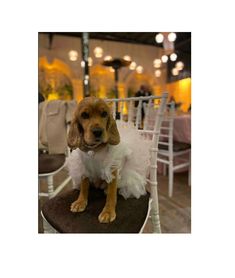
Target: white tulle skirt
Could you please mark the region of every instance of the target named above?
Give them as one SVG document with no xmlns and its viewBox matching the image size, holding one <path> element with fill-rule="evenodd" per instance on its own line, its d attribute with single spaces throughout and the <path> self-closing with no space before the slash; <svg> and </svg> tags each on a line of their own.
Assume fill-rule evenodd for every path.
<svg viewBox="0 0 235 278">
<path fill-rule="evenodd" d="M 73 182 L 74 188 L 79 188 L 81 181 L 84 177 L 88 177 L 90 182 L 96 187 L 105 188 L 106 184 L 111 182 L 113 178 L 112 172 L 117 169 L 117 186 L 121 195 L 125 198 L 133 197 L 138 198 L 142 195 L 146 194 L 146 178 L 149 162 L 149 149 L 151 145 L 151 141 L 142 139 L 139 133 L 133 126 L 126 124 L 122 124 L 117 120 L 117 125 L 121 138 L 121 142 L 117 145 L 108 145 L 98 152 L 89 151 L 88 153 L 84 152 L 79 149 L 74 150 L 67 159 L 67 167 Z M 100 181 L 105 181 L 106 183 L 102 182 Z"/>
</svg>

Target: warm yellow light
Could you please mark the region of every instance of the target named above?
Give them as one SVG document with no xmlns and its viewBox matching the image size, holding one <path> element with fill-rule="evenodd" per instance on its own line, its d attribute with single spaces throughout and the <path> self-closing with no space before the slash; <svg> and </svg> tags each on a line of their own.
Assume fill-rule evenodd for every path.
<svg viewBox="0 0 235 278">
<path fill-rule="evenodd" d="M 176 34 L 172 32 L 168 34 L 168 39 L 170 42 L 174 42 L 176 39 Z"/>
<path fill-rule="evenodd" d="M 161 70 L 156 70 L 155 72 L 155 76 L 158 77 L 162 76 L 161 75 Z"/>
<path fill-rule="evenodd" d="M 131 57 L 128 55 L 126 55 L 122 58 L 127 61 L 131 61 Z"/>
<path fill-rule="evenodd" d="M 164 39 L 164 38 L 163 34 L 160 33 L 156 35 L 155 39 L 157 43 L 162 43 Z"/>
<path fill-rule="evenodd" d="M 172 61 L 176 61 L 177 58 L 177 54 L 173 53 L 170 55 L 170 60 Z"/>
<path fill-rule="evenodd" d="M 97 58 L 101 58 L 103 55 L 103 49 L 100 47 L 95 47 L 94 52 L 95 57 Z"/>
<path fill-rule="evenodd" d="M 153 62 L 153 66 L 156 68 L 160 68 L 161 66 L 161 59 L 155 59 Z"/>
<path fill-rule="evenodd" d="M 88 66 L 92 66 L 93 65 L 93 61 L 91 57 L 88 57 Z"/>
<path fill-rule="evenodd" d="M 137 66 L 136 69 L 137 73 L 141 74 L 142 72 L 143 74 L 143 67 L 141 66 Z"/>
<path fill-rule="evenodd" d="M 111 67 L 109 68 L 110 72 L 114 72 L 114 69 Z"/>
<path fill-rule="evenodd" d="M 178 76 L 179 72 L 177 68 L 173 68 L 172 71 L 172 75 L 176 76 L 177 74 Z"/>
<path fill-rule="evenodd" d="M 85 66 L 85 61 L 81 61 L 81 67 L 84 68 Z"/>
<path fill-rule="evenodd" d="M 182 70 L 184 67 L 184 63 L 181 61 L 180 61 L 176 63 L 176 67 L 178 70 Z"/>
<path fill-rule="evenodd" d="M 130 70 L 135 70 L 136 68 L 136 64 L 133 60 L 133 63 L 132 61 L 129 67 Z"/>
<path fill-rule="evenodd" d="M 165 63 L 168 61 L 168 56 L 167 55 L 163 55 L 161 58 L 162 62 Z"/>
<path fill-rule="evenodd" d="M 77 61 L 78 57 L 78 52 L 75 50 L 70 50 L 68 53 L 69 59 L 72 61 Z"/>
<path fill-rule="evenodd" d="M 108 61 L 112 60 L 112 56 L 108 55 L 104 57 L 104 61 Z"/>
</svg>

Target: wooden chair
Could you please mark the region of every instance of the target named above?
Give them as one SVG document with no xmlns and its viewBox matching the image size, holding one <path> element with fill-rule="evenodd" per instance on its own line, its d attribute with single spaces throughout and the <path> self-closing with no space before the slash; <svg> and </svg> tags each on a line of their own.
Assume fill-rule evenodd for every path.
<svg viewBox="0 0 235 278">
<path fill-rule="evenodd" d="M 41 142 L 39 144 L 38 168 L 39 174 L 39 181 L 45 179 L 47 183 L 48 192 L 40 192 L 40 181 L 39 184 L 39 197 L 49 197 L 49 199 L 57 195 L 70 181 L 71 177 L 66 177 L 57 187 L 54 191 L 54 181 L 53 183 L 54 176 L 65 168 L 66 158 L 69 154 L 69 150 L 66 141 L 67 133 L 72 114 L 75 107 L 75 103 L 73 102 L 67 103 L 69 102 L 58 100 L 49 102 L 40 103 L 39 109 L 43 110 L 39 112 L 39 130 L 41 127 L 41 121 L 45 121 L 45 125 L 49 125 L 43 129 L 45 134 L 51 128 L 50 121 L 53 121 L 54 128 L 58 133 L 57 129 L 61 130 L 59 135 L 65 138 L 64 144 L 61 146 L 56 146 L 57 138 L 59 137 L 58 134 L 53 135 L 44 134 L 45 138 L 49 141 L 45 144 L 48 146 L 43 146 Z M 55 139 L 50 142 L 50 138 L 54 138 Z M 50 148 L 53 144 L 53 149 Z M 54 109 L 50 109 L 51 106 Z"/>
<path fill-rule="evenodd" d="M 189 171 L 188 179 L 188 183 L 190 186 L 191 174 L 190 176 L 191 168 L 190 158 L 191 156 L 191 145 L 186 143 L 178 142 L 173 140 L 174 119 L 175 113 L 175 105 L 173 101 L 170 105 L 169 111 L 164 118 L 162 126 L 160 129 L 159 153 L 158 156 L 157 161 L 164 164 L 164 175 L 166 172 L 166 168 L 168 165 L 168 175 L 169 179 L 168 184 L 168 193 L 169 197 L 173 197 L 174 174 L 176 170 L 188 167 Z M 176 164 L 174 162 L 175 157 L 179 158 L 180 157 L 182 161 L 181 161 Z M 188 158 L 184 158 L 186 154 L 188 154 Z"/>
<path fill-rule="evenodd" d="M 163 93 L 161 97 L 126 98 L 124 99 L 107 99 L 106 101 L 113 104 L 113 115 L 116 116 L 116 110 L 115 112 L 116 103 L 118 102 L 121 111 L 120 116 L 121 123 L 127 126 L 133 126 L 132 110 L 134 106 L 134 101 L 138 101 L 158 99 L 161 101 L 156 118 L 154 130 L 150 131 L 144 130 L 139 131 L 144 134 L 152 134 L 152 140 L 150 150 L 145 150 L 150 152 L 150 172 L 147 180 L 150 186 L 150 193 L 140 197 L 139 199 L 132 198 L 125 200 L 122 196 L 118 195 L 116 211 L 118 216 L 116 220 L 108 224 L 101 224 L 98 220 L 98 215 L 105 203 L 105 194 L 99 189 L 90 188 L 89 197 L 89 204 L 84 212 L 75 214 L 70 211 L 70 205 L 77 197 L 80 191 L 76 190 L 69 191 L 63 194 L 60 194 L 46 202 L 42 209 L 43 224 L 45 233 L 131 233 L 137 233 L 142 232 L 149 216 L 150 215 L 152 221 L 154 233 L 161 233 L 158 201 L 157 178 L 157 164 L 158 144 L 161 124 L 163 119 L 164 112 L 166 107 L 167 93 Z M 129 111 L 127 120 L 125 120 L 124 105 L 128 105 Z M 137 123 L 141 119 L 137 118 Z"/>
</svg>

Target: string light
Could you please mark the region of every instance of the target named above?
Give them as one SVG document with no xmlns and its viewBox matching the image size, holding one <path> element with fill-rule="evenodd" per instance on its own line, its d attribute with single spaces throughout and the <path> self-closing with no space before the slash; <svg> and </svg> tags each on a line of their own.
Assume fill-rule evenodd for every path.
<svg viewBox="0 0 235 278">
<path fill-rule="evenodd" d="M 78 57 L 78 52 L 75 50 L 70 50 L 68 53 L 69 59 L 72 61 L 77 61 Z"/>
<path fill-rule="evenodd" d="M 161 70 L 156 70 L 155 72 L 155 76 L 158 77 L 162 76 L 161 75 Z"/>
<path fill-rule="evenodd" d="M 156 35 L 155 39 L 157 43 L 162 43 L 164 39 L 164 38 L 163 34 L 160 33 Z"/>
<path fill-rule="evenodd" d="M 167 63 L 168 59 L 168 56 L 167 55 L 163 55 L 161 58 L 161 59 L 163 63 Z"/>
<path fill-rule="evenodd" d="M 133 60 L 133 63 L 132 61 L 129 67 L 130 70 L 135 70 L 136 68 L 136 64 Z"/>
<path fill-rule="evenodd" d="M 103 55 L 103 49 L 100 47 L 95 47 L 94 52 L 95 57 L 97 58 L 101 58 Z"/>
<path fill-rule="evenodd" d="M 172 61 L 176 61 L 177 57 L 177 54 L 176 53 L 172 53 L 170 56 L 170 60 Z"/>
<path fill-rule="evenodd" d="M 137 66 L 136 69 L 137 73 L 141 74 L 142 72 L 143 74 L 143 67 L 141 66 Z"/>
<path fill-rule="evenodd" d="M 168 39 L 170 42 L 174 42 L 176 39 L 176 33 L 171 32 L 171 33 L 168 34 Z"/>
</svg>

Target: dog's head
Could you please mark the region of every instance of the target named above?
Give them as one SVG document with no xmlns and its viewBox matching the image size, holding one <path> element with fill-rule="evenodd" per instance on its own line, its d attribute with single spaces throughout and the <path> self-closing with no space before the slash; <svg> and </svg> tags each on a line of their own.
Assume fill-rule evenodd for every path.
<svg viewBox="0 0 235 278">
<path fill-rule="evenodd" d="M 79 148 L 83 150 L 95 149 L 100 146 L 106 144 L 116 145 L 120 143 L 120 138 L 116 123 L 112 116 L 111 112 L 107 104 L 101 99 L 93 97 L 87 97 L 82 100 L 79 104 L 75 112 L 74 117 L 72 121 L 68 136 L 68 144 L 70 148 L 74 149 Z"/>
</svg>

